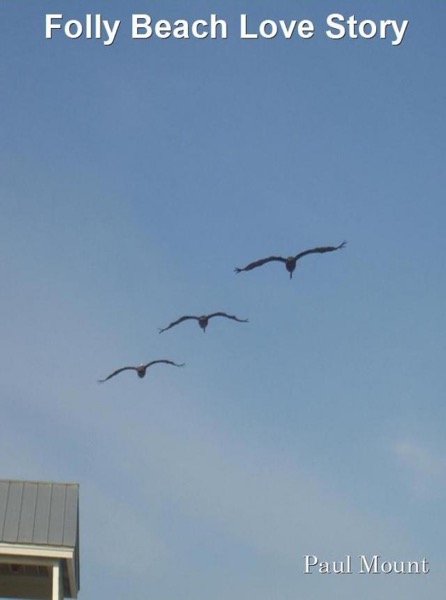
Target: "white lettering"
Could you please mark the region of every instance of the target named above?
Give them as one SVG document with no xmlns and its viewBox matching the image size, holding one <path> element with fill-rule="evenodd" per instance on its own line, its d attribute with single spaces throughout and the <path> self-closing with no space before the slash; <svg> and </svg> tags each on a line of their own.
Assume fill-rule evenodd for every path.
<svg viewBox="0 0 446 600">
<path fill-rule="evenodd" d="M 282 19 L 277 22 L 270 19 L 263 20 L 259 25 L 258 29 L 258 33 L 250 32 L 248 30 L 248 21 L 246 13 L 240 16 L 240 35 L 241 39 L 258 39 L 260 37 L 267 39 L 274 39 L 280 32 L 285 39 L 291 39 L 296 31 L 300 37 L 307 39 L 313 37 L 315 31 L 313 22 L 309 20 L 304 20 L 300 22 L 294 19 L 288 22 Z"/>
<path fill-rule="evenodd" d="M 61 29 L 61 27 L 60 23 L 53 23 L 54 20 L 57 19 L 59 20 L 63 18 L 63 14 L 47 14 L 46 17 L 46 34 L 45 34 L 47 39 L 51 39 L 52 37 L 52 30 L 55 29 Z"/>
<path fill-rule="evenodd" d="M 298 32 L 299 36 L 305 39 L 308 39 L 313 37 L 315 30 L 313 22 L 309 20 L 304 20 L 299 23 L 298 28 Z"/>
<path fill-rule="evenodd" d="M 146 39 L 152 36 L 151 19 L 150 15 L 144 14 L 132 14 L 132 38 L 137 39 Z M 141 28 L 144 31 L 140 32 Z"/>
<path fill-rule="evenodd" d="M 156 23 L 155 28 L 155 34 L 162 39 L 170 38 L 171 34 L 171 25 L 169 21 L 165 20 L 161 20 Z"/>
<path fill-rule="evenodd" d="M 370 39 L 376 36 L 378 27 L 377 26 L 375 22 L 371 20 L 363 20 L 359 25 L 359 33 L 362 37 L 366 39 Z M 369 28 L 369 32 L 365 31 Z"/>
<path fill-rule="evenodd" d="M 254 39 L 258 38 L 258 35 L 254 33 L 252 34 L 247 33 L 247 15 L 245 14 L 241 14 L 240 19 L 240 29 L 241 33 L 240 35 L 241 39 Z"/>
<path fill-rule="evenodd" d="M 277 25 L 274 21 L 270 20 L 265 20 L 260 23 L 259 31 L 261 36 L 267 39 L 269 39 L 273 38 L 277 35 L 278 29 Z"/>
<path fill-rule="evenodd" d="M 202 39 L 206 38 L 208 35 L 208 31 L 205 30 L 200 33 L 199 27 L 205 27 L 208 25 L 207 21 L 203 20 L 197 20 L 192 23 L 192 35 L 197 38 Z"/>
<path fill-rule="evenodd" d="M 337 39 L 341 39 L 346 36 L 346 31 L 344 26 L 339 24 L 338 21 L 344 21 L 343 15 L 339 14 L 332 14 L 327 17 L 327 25 L 339 33 L 334 33 L 330 30 L 327 30 L 326 33 L 327 37 L 337 40 Z"/>
<path fill-rule="evenodd" d="M 224 19 L 218 19 L 217 14 L 211 14 L 211 20 L 210 24 L 211 28 L 211 38 L 216 39 L 220 37 L 222 39 L 227 39 L 228 36 L 227 23 Z M 218 31 L 220 28 L 220 36 Z"/>
<path fill-rule="evenodd" d="M 76 39 L 80 37 L 82 34 L 83 28 L 82 30 L 82 25 L 79 21 L 75 20 L 70 20 L 65 24 L 64 31 L 66 36 L 72 39 Z M 74 27 L 74 31 L 72 31 L 73 29 L 73 25 Z"/>
<path fill-rule="evenodd" d="M 305 560 L 305 563 L 304 574 L 312 574 L 311 571 L 312 567 L 316 566 L 318 563 L 318 559 L 316 556 L 312 555 L 306 555 L 304 556 Z"/>
<path fill-rule="evenodd" d="M 392 41 L 392 45 L 397 46 L 403 41 L 409 22 L 408 20 L 403 20 L 400 25 L 396 20 L 382 20 L 378 22 L 368 19 L 359 22 L 353 14 L 346 20 L 342 14 L 334 13 L 327 17 L 327 25 L 331 28 L 326 30 L 327 37 L 336 40 L 344 38 L 347 34 L 347 27 L 341 23 L 345 22 L 348 27 L 348 37 L 355 40 L 359 37 L 366 39 L 372 39 L 379 33 L 380 39 L 386 39 L 388 34 L 388 28 L 393 30 L 395 37 Z"/>
<path fill-rule="evenodd" d="M 398 27 L 398 23 L 395 21 L 392 22 L 392 24 L 396 37 L 394 41 L 392 41 L 392 45 L 396 46 L 400 44 L 403 40 L 408 26 L 409 22 L 408 20 L 403 20 L 401 27 Z M 385 33 L 384 35 L 381 35 L 381 37 L 385 37 Z"/>
<path fill-rule="evenodd" d="M 373 571 L 374 575 L 378 573 L 378 563 L 379 555 L 374 555 L 372 560 L 370 564 L 367 562 L 367 558 L 363 555 L 360 555 L 361 570 L 358 572 L 363 574 L 366 573 L 371 573 L 373 569 Z"/>
</svg>

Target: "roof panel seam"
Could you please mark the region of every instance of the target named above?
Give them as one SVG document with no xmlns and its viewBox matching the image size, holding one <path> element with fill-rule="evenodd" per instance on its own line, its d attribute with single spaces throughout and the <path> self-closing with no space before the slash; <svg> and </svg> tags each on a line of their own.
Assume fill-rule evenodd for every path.
<svg viewBox="0 0 446 600">
<path fill-rule="evenodd" d="M 51 513 L 53 497 L 53 486 L 54 485 L 50 484 L 50 493 L 49 502 L 48 521 L 47 532 L 46 539 L 46 543 L 48 543 L 49 539 L 50 529 L 51 517 Z"/>
<path fill-rule="evenodd" d="M 0 539 L 3 539 L 4 535 L 4 528 L 6 519 L 6 515 L 8 502 L 10 487 L 10 482 L 5 482 L 7 483 L 7 487 L 6 498 L 5 507 L 0 532 L 1 534 Z"/>
<path fill-rule="evenodd" d="M 23 505 L 23 501 L 25 493 L 25 486 L 26 485 L 22 484 L 21 489 L 20 501 L 19 516 L 17 528 L 16 539 L 17 543 L 19 540 L 19 535 L 20 527 L 22 520 Z"/>
</svg>

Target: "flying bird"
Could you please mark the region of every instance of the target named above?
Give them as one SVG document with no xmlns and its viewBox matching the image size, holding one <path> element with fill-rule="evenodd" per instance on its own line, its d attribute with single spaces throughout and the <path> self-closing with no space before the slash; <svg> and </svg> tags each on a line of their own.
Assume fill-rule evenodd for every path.
<svg viewBox="0 0 446 600">
<path fill-rule="evenodd" d="M 204 333 L 210 319 L 218 316 L 223 317 L 244 323 L 248 322 L 248 319 L 240 319 L 235 316 L 222 312 L 217 312 L 208 315 L 196 316 L 184 316 L 169 324 L 167 327 L 159 329 L 159 334 L 163 332 L 186 320 L 194 319 L 198 321 L 198 324 L 202 329 Z"/>
<path fill-rule="evenodd" d="M 286 258 L 277 256 L 273 256 L 255 261 L 242 268 L 235 268 L 234 270 L 237 274 L 243 271 L 249 271 L 257 267 L 259 267 L 269 262 L 276 261 L 284 263 L 287 271 L 289 272 L 291 280 L 297 261 L 307 255 L 315 253 L 321 253 L 332 252 L 344 248 L 346 244 L 346 240 L 337 246 L 318 247 L 301 252 L 294 256 L 291 256 Z"/>
<path fill-rule="evenodd" d="M 136 371 L 138 376 L 142 379 L 146 374 L 147 369 L 153 365 L 159 363 L 163 363 L 172 365 L 178 367 L 183 367 L 185 363 L 179 364 L 169 360 L 162 359 L 158 360 L 152 361 L 146 364 L 142 364 L 139 366 L 129 366 L 118 369 L 102 380 L 98 380 L 99 383 L 103 383 L 108 380 L 122 372 L 128 370 L 132 370 Z"/>
</svg>

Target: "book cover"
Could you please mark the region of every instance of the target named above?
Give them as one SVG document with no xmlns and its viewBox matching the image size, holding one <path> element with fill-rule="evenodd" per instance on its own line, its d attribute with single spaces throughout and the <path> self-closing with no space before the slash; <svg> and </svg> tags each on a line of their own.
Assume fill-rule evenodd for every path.
<svg viewBox="0 0 446 600">
<path fill-rule="evenodd" d="M 445 5 L 439 1 L 398 0 L 0 0 L 0 279 L 0 480 L 79 483 L 80 599 L 228 600 L 441 599 L 446 582 L 444 503 L 446 499 L 445 384 L 445 133 Z M 0 498 L 0 515 L 20 515 L 22 499 Z M 9 549 L 8 525 L 0 520 L 0 559 Z"/>
</svg>

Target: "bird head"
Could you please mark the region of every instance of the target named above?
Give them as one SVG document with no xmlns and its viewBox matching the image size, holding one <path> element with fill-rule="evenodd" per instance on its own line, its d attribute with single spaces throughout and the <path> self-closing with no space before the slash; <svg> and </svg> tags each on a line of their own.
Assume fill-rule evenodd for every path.
<svg viewBox="0 0 446 600">
<path fill-rule="evenodd" d="M 209 320 L 207 316 L 203 316 L 199 318 L 198 321 L 199 326 L 203 329 L 203 332 L 205 332 Z"/>
<path fill-rule="evenodd" d="M 288 257 L 286 260 L 285 267 L 286 265 L 286 269 L 290 274 L 290 280 L 292 277 L 292 275 L 296 267 L 296 258 L 294 257 Z"/>
</svg>

